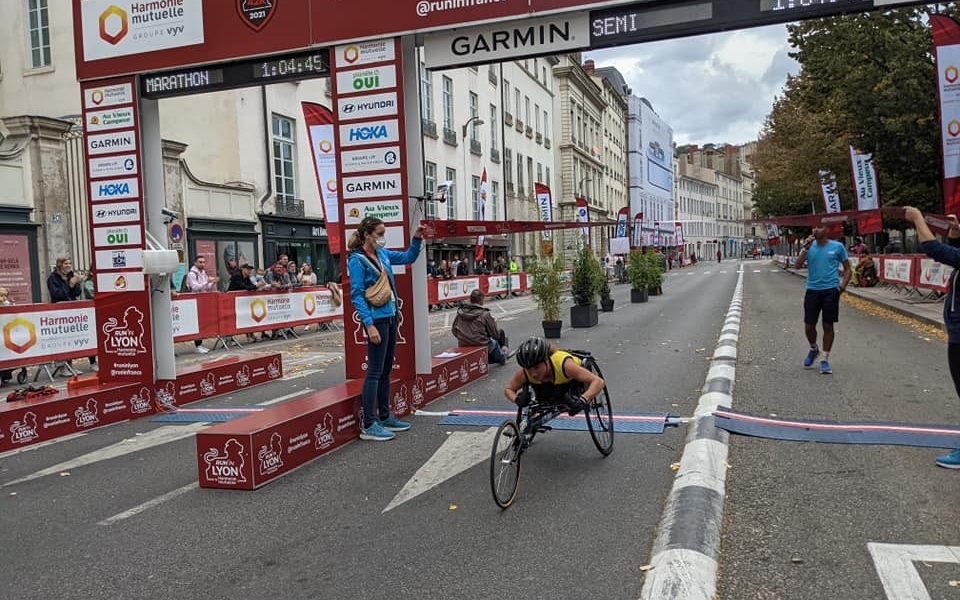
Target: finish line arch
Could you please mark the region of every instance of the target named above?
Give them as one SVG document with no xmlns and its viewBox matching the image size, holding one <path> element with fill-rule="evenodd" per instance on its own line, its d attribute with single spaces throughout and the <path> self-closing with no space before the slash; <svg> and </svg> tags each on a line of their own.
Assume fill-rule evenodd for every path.
<svg viewBox="0 0 960 600">
<path fill-rule="evenodd" d="M 618 0 L 501 0 L 375 0 L 351 5 L 340 0 L 317 0 L 307 3 L 284 0 L 72 0 L 76 69 L 81 86 L 90 206 L 100 208 L 122 207 L 128 220 L 97 223 L 90 210 L 92 257 L 149 249 L 148 238 L 166 239 L 163 209 L 164 188 L 158 100 L 165 97 L 325 76 L 331 77 L 334 102 L 332 132 L 339 159 L 346 150 L 398 148 L 399 158 L 390 168 L 344 174 L 341 160 L 337 160 L 337 183 L 358 183 L 338 201 L 340 239 L 353 218 L 344 204 L 366 204 L 369 189 L 399 205 L 399 217 L 389 225 L 391 246 L 407 246 L 417 196 L 423 196 L 421 130 L 419 114 L 417 45 L 428 47 L 428 55 L 446 59 L 427 66 L 444 68 L 643 42 L 841 14 L 924 4 L 913 0 L 685 0 L 631 3 Z M 113 263 L 94 265 L 101 380 L 106 383 L 150 382 L 175 378 L 170 303 L 164 278 L 151 285 L 142 262 L 119 268 Z M 430 370 L 430 347 L 427 320 L 424 257 L 397 275 L 401 299 L 401 328 L 414 352 L 399 353 L 394 376 L 408 378 Z M 355 335 L 350 304 L 345 306 L 346 376 L 361 379 L 366 351 L 362 335 Z M 139 168 L 130 177 L 96 177 L 89 167 L 91 159 L 132 155 Z M 396 98 L 389 112 L 343 115 L 339 104 L 373 94 Z"/>
</svg>

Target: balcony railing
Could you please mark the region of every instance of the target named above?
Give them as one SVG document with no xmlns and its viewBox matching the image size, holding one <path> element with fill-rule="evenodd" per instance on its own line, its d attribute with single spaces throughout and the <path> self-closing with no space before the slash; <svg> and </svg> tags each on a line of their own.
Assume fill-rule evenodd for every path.
<svg viewBox="0 0 960 600">
<path fill-rule="evenodd" d="M 480 156 L 482 155 L 482 149 L 480 141 L 472 138 L 470 140 L 470 152 L 475 155 Z"/>
<path fill-rule="evenodd" d="M 522 121 L 518 119 L 517 119 L 515 123 L 515 127 L 516 131 L 521 132 L 525 131 L 524 130 L 524 126 Z"/>
<path fill-rule="evenodd" d="M 541 144 L 542 144 L 543 139 L 543 135 L 539 132 L 535 134 L 535 139 L 536 143 Z"/>
<path fill-rule="evenodd" d="M 496 148 L 491 148 L 490 153 L 490 158 L 492 162 L 500 163 L 500 151 Z"/>
<path fill-rule="evenodd" d="M 275 212 L 276 216 L 287 217 L 304 217 L 304 201 L 299 199 L 285 198 L 278 198 L 275 199 Z"/>
<path fill-rule="evenodd" d="M 457 146 L 457 134 L 455 130 L 444 127 L 443 132 L 443 141 L 450 145 Z"/>
<path fill-rule="evenodd" d="M 430 137 L 434 139 L 438 139 L 437 126 L 435 122 L 426 119 L 422 119 L 422 125 L 423 135 Z"/>
<path fill-rule="evenodd" d="M 525 133 L 526 137 L 533 139 L 533 129 L 531 126 L 527 125 L 525 129 Z"/>
<path fill-rule="evenodd" d="M 549 138 L 545 138 L 544 141 L 544 145 L 546 149 L 550 149 L 552 145 L 551 139 Z"/>
<path fill-rule="evenodd" d="M 503 114 L 505 126 L 511 126 L 514 124 L 514 120 L 513 115 L 509 112 L 505 111 Z"/>
</svg>

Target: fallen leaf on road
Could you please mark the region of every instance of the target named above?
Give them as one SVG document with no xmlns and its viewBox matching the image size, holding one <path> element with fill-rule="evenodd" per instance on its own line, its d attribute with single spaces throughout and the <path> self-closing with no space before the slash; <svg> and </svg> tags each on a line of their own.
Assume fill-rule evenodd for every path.
<svg viewBox="0 0 960 600">
<path fill-rule="evenodd" d="M 803 559 L 796 557 L 792 558 L 791 557 L 791 562 L 795 564 L 801 564 L 804 562 Z"/>
<path fill-rule="evenodd" d="M 678 462 L 670 464 L 670 469 L 674 471 L 675 471 L 679 470 L 680 466 L 680 463 Z"/>
<path fill-rule="evenodd" d="M 469 403 L 471 403 L 476 402 L 476 398 L 468 398 L 464 400 L 464 402 Z"/>
<path fill-rule="evenodd" d="M 956 580 L 950 580 L 949 582 L 948 580 L 948 585 L 952 587 L 960 587 L 960 581 Z"/>
<path fill-rule="evenodd" d="M 453 504 L 449 505 L 448 509 L 452 511 L 457 509 L 458 508 L 457 505 Z"/>
</svg>

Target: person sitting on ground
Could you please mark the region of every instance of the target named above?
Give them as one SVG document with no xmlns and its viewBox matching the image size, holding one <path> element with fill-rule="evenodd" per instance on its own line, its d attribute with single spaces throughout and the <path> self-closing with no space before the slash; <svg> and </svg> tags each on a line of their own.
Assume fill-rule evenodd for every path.
<svg viewBox="0 0 960 600">
<path fill-rule="evenodd" d="M 876 285 L 878 280 L 877 275 L 877 270 L 875 262 L 869 253 L 865 253 L 859 258 L 857 266 L 854 273 L 856 280 L 855 286 L 860 287 L 872 287 Z"/>
<path fill-rule="evenodd" d="M 488 350 L 488 362 L 505 365 L 507 359 L 512 357 L 504 331 L 498 327 L 490 310 L 484 307 L 484 293 L 479 289 L 474 289 L 471 293 L 469 303 L 461 305 L 453 322 L 452 332 L 461 346 L 486 346 Z"/>
<path fill-rule="evenodd" d="M 568 352 L 549 346 L 543 338 L 531 337 L 523 342 L 517 350 L 516 357 L 519 368 L 508 382 L 503 392 L 507 399 L 521 407 L 527 406 L 532 399 L 528 386 L 532 388 L 537 402 L 541 404 L 560 404 L 568 408 L 568 414 L 572 416 L 585 408 L 605 387 L 604 380 L 582 366 L 579 358 Z"/>
</svg>

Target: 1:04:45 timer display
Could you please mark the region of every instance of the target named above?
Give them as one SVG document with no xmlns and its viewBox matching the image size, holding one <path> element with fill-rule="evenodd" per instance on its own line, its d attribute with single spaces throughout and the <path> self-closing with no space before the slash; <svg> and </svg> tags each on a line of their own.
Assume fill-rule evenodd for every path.
<svg viewBox="0 0 960 600">
<path fill-rule="evenodd" d="M 318 73 L 326 71 L 326 62 L 322 51 L 317 53 L 290 57 L 285 57 L 273 60 L 256 61 L 253 65 L 253 78 L 258 79 L 266 79 L 278 77 L 288 77 L 297 75 Z"/>
</svg>

